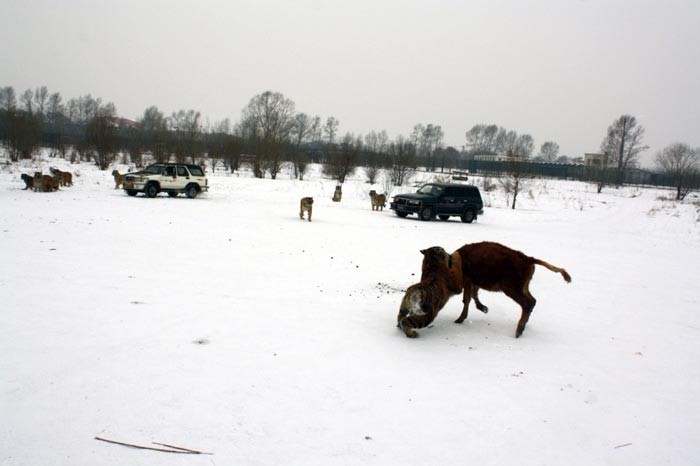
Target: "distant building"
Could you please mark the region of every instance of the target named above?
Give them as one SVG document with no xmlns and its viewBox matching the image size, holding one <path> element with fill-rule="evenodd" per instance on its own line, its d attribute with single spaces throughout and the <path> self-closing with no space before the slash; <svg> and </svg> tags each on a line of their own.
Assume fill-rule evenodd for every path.
<svg viewBox="0 0 700 466">
<path fill-rule="evenodd" d="M 136 129 L 140 128 L 140 124 L 137 122 L 130 119 L 119 117 L 108 117 L 105 119 L 115 127 L 122 128 L 136 128 Z"/>
<path fill-rule="evenodd" d="M 522 158 L 516 157 L 500 154 L 474 154 L 473 159 L 477 161 L 498 162 L 505 162 L 522 161 Z"/>
<path fill-rule="evenodd" d="M 608 154 L 592 153 L 585 153 L 584 156 L 584 164 L 586 167 L 597 168 L 602 168 L 608 165 Z"/>
</svg>

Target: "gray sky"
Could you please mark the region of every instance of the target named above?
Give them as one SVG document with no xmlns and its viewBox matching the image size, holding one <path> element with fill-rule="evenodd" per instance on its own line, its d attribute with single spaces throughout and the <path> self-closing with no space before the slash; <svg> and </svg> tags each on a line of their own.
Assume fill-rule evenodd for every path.
<svg viewBox="0 0 700 466">
<path fill-rule="evenodd" d="M 700 0 L 429 0 L 240 0 L 236 1 L 62 0 L 0 0 L 0 86 L 12 85 L 19 92 L 42 85 L 62 93 L 64 100 L 88 93 L 114 103 L 121 116 L 138 119 L 148 105 L 156 105 L 167 115 L 180 109 L 196 109 L 213 122 L 228 117 L 235 122 L 252 96 L 267 90 L 279 91 L 296 103 L 297 111 L 340 119 L 340 132 L 366 133 L 371 130 L 387 130 L 390 136 L 408 135 L 416 122 L 442 125 L 446 143 L 461 148 L 466 130 L 478 123 L 493 123 L 534 136 L 537 149 L 546 139 L 559 143 L 562 154 L 573 156 L 597 150 L 609 124 L 623 113 L 635 114 L 647 131 L 645 141 L 651 147 L 642 160 L 647 163 L 658 150 L 675 141 L 700 147 Z"/>
</svg>

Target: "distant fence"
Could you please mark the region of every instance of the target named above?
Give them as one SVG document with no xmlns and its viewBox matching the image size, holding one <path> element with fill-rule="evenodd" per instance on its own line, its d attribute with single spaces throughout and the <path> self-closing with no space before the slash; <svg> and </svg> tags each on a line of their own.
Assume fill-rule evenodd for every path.
<svg viewBox="0 0 700 466">
<path fill-rule="evenodd" d="M 606 184 L 613 183 L 617 172 L 614 168 L 603 171 L 598 168 L 588 167 L 582 164 L 531 162 L 506 162 L 471 160 L 460 160 L 457 164 L 459 170 L 468 170 L 470 173 L 497 177 L 516 170 L 520 173 L 530 176 L 574 180 L 598 182 L 602 179 Z M 664 187 L 674 187 L 673 178 L 668 175 L 649 171 L 637 168 L 630 168 L 624 171 L 623 184 Z"/>
</svg>

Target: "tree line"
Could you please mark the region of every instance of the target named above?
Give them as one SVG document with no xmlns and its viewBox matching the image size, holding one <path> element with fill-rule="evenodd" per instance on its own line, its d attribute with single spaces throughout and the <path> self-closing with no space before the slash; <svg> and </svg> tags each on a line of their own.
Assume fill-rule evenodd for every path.
<svg viewBox="0 0 700 466">
<path fill-rule="evenodd" d="M 117 117 L 116 106 L 88 94 L 65 102 L 60 93 L 50 93 L 46 87 L 26 91 L 18 96 L 12 86 L 0 87 L 0 141 L 7 150 L 12 161 L 31 158 L 39 147 L 50 148 L 50 156 L 59 156 L 76 161 L 91 161 L 104 170 L 119 157 L 138 166 L 144 164 L 144 155 L 157 162 L 171 161 L 195 163 L 206 157 L 213 166 L 220 164 L 235 172 L 243 162 L 249 164 L 255 176 L 276 178 L 286 164 L 290 164 L 296 177 L 302 180 L 310 162 L 321 163 L 325 174 L 341 183 L 360 166 L 364 166 L 369 183 L 376 183 L 381 170 L 387 170 L 394 185 L 402 185 L 419 165 L 432 170 L 451 168 L 460 154 L 456 149 L 444 146 L 441 126 L 433 124 L 417 124 L 410 135 L 390 139 L 386 131 L 371 131 L 363 136 L 348 132 L 341 134 L 339 120 L 332 116 L 325 119 L 296 111 L 294 102 L 280 93 L 268 91 L 253 97 L 242 111 L 239 121 L 233 124 L 228 118 L 213 124 L 205 123 L 200 111 L 182 109 L 167 115 L 155 106 L 147 107 L 142 116 L 134 122 Z"/>
<path fill-rule="evenodd" d="M 391 140 L 386 131 L 370 131 L 366 136 L 340 131 L 340 122 L 332 116 L 326 118 L 297 111 L 294 102 L 280 93 L 267 91 L 253 97 L 243 109 L 239 120 L 233 124 L 229 118 L 212 124 L 205 122 L 200 111 L 182 109 L 167 115 L 155 106 L 147 107 L 142 116 L 134 122 L 117 117 L 116 106 L 88 94 L 65 101 L 59 92 L 52 93 L 44 86 L 17 94 L 12 86 L 0 87 L 0 140 L 13 161 L 30 158 L 39 147 L 49 147 L 51 155 L 95 163 L 104 170 L 120 156 L 127 162 L 143 165 L 145 155 L 158 162 L 174 160 L 181 163 L 209 159 L 214 169 L 220 163 L 233 172 L 244 162 L 251 166 L 254 176 L 276 178 L 286 164 L 290 164 L 295 177 L 302 179 L 310 162 L 321 163 L 325 174 L 341 183 L 361 165 L 369 183 L 376 183 L 381 172 L 385 170 L 392 185 L 403 185 L 419 165 L 430 171 L 443 172 L 479 155 L 502 154 L 517 162 L 582 163 L 582 158 L 559 155 L 559 145 L 550 139 L 541 144 L 536 154 L 534 137 L 493 124 L 477 124 L 465 133 L 465 145 L 462 151 L 445 145 L 441 125 L 417 123 L 408 135 L 399 135 Z M 633 115 L 621 115 L 608 128 L 599 148 L 607 159 L 600 172 L 600 179 L 619 185 L 623 183 L 625 169 L 636 166 L 640 154 L 649 148 L 643 143 L 644 129 Z M 658 169 L 673 177 L 679 199 L 693 183 L 697 184 L 700 151 L 682 143 L 675 143 L 658 152 L 655 159 Z"/>
<path fill-rule="evenodd" d="M 521 134 L 494 124 L 477 124 L 466 132 L 466 147 L 468 156 L 501 154 L 509 158 L 501 169 L 513 179 L 517 190 L 518 181 L 537 170 L 528 167 L 527 162 L 583 163 L 582 157 L 571 158 L 559 155 L 559 145 L 553 141 L 545 141 L 540 147 L 538 154 L 533 156 L 535 146 L 533 137 L 528 134 Z M 590 168 L 582 172 L 586 178 L 597 183 L 599 193 L 606 184 L 619 186 L 624 183 L 626 174 L 629 169 L 638 167 L 639 155 L 650 148 L 643 143 L 645 129 L 633 115 L 623 114 L 612 122 L 605 133 L 599 148 L 602 162 L 599 166 Z M 686 143 L 673 143 L 657 152 L 654 159 L 657 169 L 668 177 L 671 183 L 676 189 L 676 199 L 683 199 L 689 192 L 700 188 L 700 148 L 693 149 Z"/>
</svg>

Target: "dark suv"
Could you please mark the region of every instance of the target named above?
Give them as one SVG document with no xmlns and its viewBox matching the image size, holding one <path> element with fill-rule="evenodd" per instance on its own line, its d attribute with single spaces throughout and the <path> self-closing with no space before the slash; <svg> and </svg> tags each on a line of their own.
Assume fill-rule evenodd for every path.
<svg viewBox="0 0 700 466">
<path fill-rule="evenodd" d="M 421 220 L 428 221 L 438 217 L 442 220 L 448 220 L 450 216 L 459 216 L 464 223 L 472 223 L 479 215 L 483 214 L 483 203 L 479 189 L 475 186 L 462 184 L 428 183 L 423 186 L 415 193 L 402 194 L 395 196 L 390 205 L 391 209 L 395 211 L 398 216 L 403 218 L 412 213 L 417 214 Z"/>
</svg>

